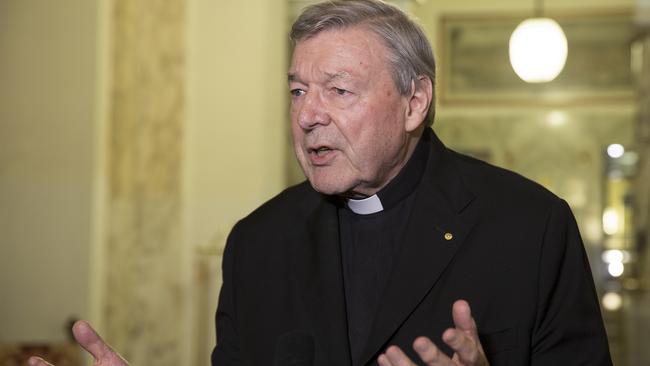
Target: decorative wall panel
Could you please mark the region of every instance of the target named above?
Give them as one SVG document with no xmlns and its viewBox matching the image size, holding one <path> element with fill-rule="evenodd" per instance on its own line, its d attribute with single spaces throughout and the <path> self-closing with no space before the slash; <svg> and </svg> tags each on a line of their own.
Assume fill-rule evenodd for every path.
<svg viewBox="0 0 650 366">
<path fill-rule="evenodd" d="M 185 249 L 181 246 L 181 174 L 184 103 L 185 0 L 152 0 L 146 1 L 114 0 L 112 11 L 112 51 L 113 57 L 109 157 L 108 225 L 109 229 L 106 252 L 107 281 L 104 314 L 105 338 L 134 365 L 186 365 L 183 354 L 188 295 L 184 272 Z"/>
</svg>

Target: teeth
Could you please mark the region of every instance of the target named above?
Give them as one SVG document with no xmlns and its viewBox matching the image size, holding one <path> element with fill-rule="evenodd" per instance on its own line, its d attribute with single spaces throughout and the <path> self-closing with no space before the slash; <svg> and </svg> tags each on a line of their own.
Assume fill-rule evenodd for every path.
<svg viewBox="0 0 650 366">
<path fill-rule="evenodd" d="M 326 147 L 321 147 L 319 148 L 314 150 L 314 153 L 317 155 L 321 155 L 321 154 L 331 150 L 332 149 L 330 149 Z"/>
</svg>

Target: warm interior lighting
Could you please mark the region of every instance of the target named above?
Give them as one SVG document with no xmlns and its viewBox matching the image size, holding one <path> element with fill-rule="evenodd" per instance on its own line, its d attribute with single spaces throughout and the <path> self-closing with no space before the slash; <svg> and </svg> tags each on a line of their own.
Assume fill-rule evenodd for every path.
<svg viewBox="0 0 650 366">
<path fill-rule="evenodd" d="M 553 111 L 551 111 L 547 116 L 547 121 L 549 125 L 556 127 L 562 126 L 562 125 L 566 124 L 567 120 L 567 116 L 565 112 L 557 110 Z"/>
<path fill-rule="evenodd" d="M 552 19 L 540 17 L 527 19 L 519 24 L 511 36 L 509 44 L 509 50 L 511 65 L 518 76 L 523 80 L 530 83 L 548 82 L 556 78 L 564 67 L 567 57 L 568 49 L 566 36 L 557 22 Z"/>
<path fill-rule="evenodd" d="M 620 277 L 624 272 L 624 264 L 621 262 L 613 262 L 608 264 L 608 271 L 611 276 L 616 277 Z"/>
<path fill-rule="evenodd" d="M 609 311 L 616 311 L 620 309 L 622 305 L 622 299 L 621 295 L 615 292 L 608 292 L 603 296 L 602 300 L 602 304 L 605 309 Z"/>
<path fill-rule="evenodd" d="M 622 250 L 613 249 L 611 250 L 607 250 L 603 252 L 601 256 L 603 260 L 605 263 L 624 262 L 625 256 Z"/>
<path fill-rule="evenodd" d="M 625 148 L 620 144 L 610 144 L 607 148 L 607 154 L 612 158 L 619 158 L 623 156 L 625 152 Z"/>
<path fill-rule="evenodd" d="M 620 222 L 618 212 L 613 208 L 610 207 L 604 210 L 603 217 L 603 230 L 606 234 L 610 235 L 614 235 L 619 231 L 620 227 Z"/>
</svg>

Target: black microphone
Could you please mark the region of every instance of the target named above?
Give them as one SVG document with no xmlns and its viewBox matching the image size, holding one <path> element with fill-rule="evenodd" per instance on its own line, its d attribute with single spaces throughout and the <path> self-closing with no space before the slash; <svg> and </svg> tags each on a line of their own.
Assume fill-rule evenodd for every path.
<svg viewBox="0 0 650 366">
<path fill-rule="evenodd" d="M 273 366 L 313 366 L 315 349 L 313 337 L 307 333 L 299 331 L 295 331 L 282 335 L 277 342 Z"/>
</svg>

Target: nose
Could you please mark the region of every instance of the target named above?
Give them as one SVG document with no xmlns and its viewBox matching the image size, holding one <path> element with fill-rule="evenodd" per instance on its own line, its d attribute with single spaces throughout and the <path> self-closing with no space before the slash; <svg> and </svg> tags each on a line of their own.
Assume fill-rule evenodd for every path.
<svg viewBox="0 0 650 366">
<path fill-rule="evenodd" d="M 297 117 L 297 121 L 300 127 L 305 130 L 310 130 L 315 128 L 320 125 L 325 125 L 329 124 L 330 120 L 326 105 L 319 94 L 318 92 L 312 91 L 307 93 L 302 97 L 303 99 L 300 104 Z"/>
</svg>

